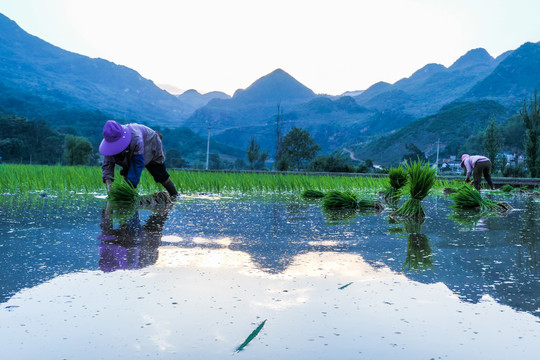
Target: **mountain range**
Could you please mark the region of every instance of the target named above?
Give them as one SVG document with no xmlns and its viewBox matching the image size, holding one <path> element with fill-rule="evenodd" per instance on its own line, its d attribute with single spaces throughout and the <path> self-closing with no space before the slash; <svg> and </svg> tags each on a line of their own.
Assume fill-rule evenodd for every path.
<svg viewBox="0 0 540 360">
<path fill-rule="evenodd" d="M 199 137 L 198 144 L 210 129 L 213 140 L 223 145 L 218 148 L 234 157 L 245 151 L 252 136 L 272 156 L 275 146 L 276 118 L 279 112 L 282 134 L 293 126 L 308 129 L 324 152 L 348 148 L 360 159 L 372 159 L 385 165 L 399 161 L 406 143 L 413 142 L 423 151 L 430 153 L 434 143 L 441 138 L 441 146 L 449 151 L 458 151 L 457 147 L 485 126 L 489 118 L 495 118 L 501 124 L 518 112 L 525 98 L 529 98 L 540 85 L 540 43 L 528 43 L 494 58 L 483 48 L 470 50 L 448 68 L 440 64 L 429 64 L 393 84 L 380 82 L 366 89 L 347 92 L 340 96 L 318 95 L 280 68 L 258 79 L 245 89 L 239 89 L 231 96 L 218 92 L 203 94 L 191 89 L 175 97 L 132 69 L 101 59 L 94 59 L 61 49 L 25 32 L 15 22 L 0 14 L 0 110 L 36 120 L 41 119 L 58 126 L 65 126 L 71 116 L 95 137 L 99 136 L 96 132 L 106 118 L 113 118 L 123 122 L 134 121 L 160 127 L 191 129 L 180 133 Z"/>
</svg>

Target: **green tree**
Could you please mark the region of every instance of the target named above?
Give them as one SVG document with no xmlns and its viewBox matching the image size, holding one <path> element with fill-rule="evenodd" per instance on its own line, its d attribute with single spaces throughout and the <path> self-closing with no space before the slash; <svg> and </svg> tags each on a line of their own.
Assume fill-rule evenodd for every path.
<svg viewBox="0 0 540 360">
<path fill-rule="evenodd" d="M 258 169 L 264 169 L 265 167 L 265 163 L 269 155 L 269 152 L 265 150 L 259 153 L 259 157 L 257 160 L 256 166 L 254 166 Z"/>
<path fill-rule="evenodd" d="M 21 161 L 23 153 L 22 149 L 24 144 L 23 141 L 17 138 L 6 138 L 0 140 L 0 154 L 3 158 L 4 161 Z"/>
<path fill-rule="evenodd" d="M 64 159 L 68 165 L 89 165 L 91 155 L 93 151 L 93 148 L 90 142 L 84 137 L 77 136 L 71 135 L 66 135 L 65 140 L 65 146 Z"/>
<path fill-rule="evenodd" d="M 308 167 L 308 171 L 321 172 L 354 172 L 355 170 L 351 163 L 350 156 L 342 151 L 335 151 L 330 154 L 326 154 L 320 155 L 313 159 L 310 163 Z"/>
<path fill-rule="evenodd" d="M 300 170 L 304 168 L 305 164 L 312 160 L 316 156 L 318 151 L 321 149 L 319 145 L 315 143 L 315 141 L 307 130 L 294 126 L 284 138 L 282 144 L 284 153 L 286 153 L 288 157 L 297 170 Z"/>
<path fill-rule="evenodd" d="M 254 168 L 254 163 L 259 157 L 259 145 L 255 143 L 255 141 L 254 137 L 252 137 L 250 143 L 250 144 L 247 150 L 247 159 L 250 165 L 250 168 L 253 172 Z"/>
<path fill-rule="evenodd" d="M 495 121 L 492 117 L 489 123 L 484 132 L 484 136 L 483 145 L 487 157 L 492 160 L 494 169 L 499 168 L 497 158 L 501 148 L 502 140 L 499 129 L 495 123 Z"/>
<path fill-rule="evenodd" d="M 244 170 L 248 168 L 248 166 L 244 160 L 240 158 L 237 158 L 234 163 L 234 165 L 233 165 L 235 170 Z"/>
<path fill-rule="evenodd" d="M 524 100 L 521 114 L 526 128 L 524 144 L 526 156 L 526 163 L 532 177 L 534 178 L 539 176 L 540 172 L 539 140 L 540 132 L 540 107 L 538 101 L 537 91 L 535 90 L 534 96 L 527 108 L 526 100 Z"/>
<path fill-rule="evenodd" d="M 277 163 L 276 164 L 276 170 L 279 171 L 287 171 L 291 170 L 292 166 L 292 164 L 287 153 L 285 152 L 283 153 L 282 153 Z"/>
<path fill-rule="evenodd" d="M 405 154 L 402 158 L 402 160 L 409 162 L 418 160 L 419 159 L 426 162 L 426 158 L 425 153 L 420 150 L 415 144 L 411 143 L 406 143 L 405 147 L 409 152 Z"/>
<path fill-rule="evenodd" d="M 215 153 L 211 153 L 210 155 L 209 153 L 209 169 L 212 169 L 217 170 L 222 169 L 222 162 L 220 157 L 219 154 Z"/>
<path fill-rule="evenodd" d="M 166 152 L 166 166 L 172 168 L 183 168 L 188 166 L 188 162 L 182 158 L 181 152 L 179 150 L 175 149 L 171 149 Z"/>
</svg>

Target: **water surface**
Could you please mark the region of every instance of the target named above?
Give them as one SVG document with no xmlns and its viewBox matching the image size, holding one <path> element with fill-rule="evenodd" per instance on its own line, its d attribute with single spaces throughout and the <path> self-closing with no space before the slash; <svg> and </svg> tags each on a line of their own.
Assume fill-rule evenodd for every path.
<svg viewBox="0 0 540 360">
<path fill-rule="evenodd" d="M 326 359 L 437 358 L 536 359 L 540 349 L 540 246 L 539 202 L 523 196 L 506 199 L 517 209 L 502 217 L 454 214 L 446 197 L 431 198 L 425 203 L 428 216 L 423 223 L 397 222 L 387 214 L 324 213 L 319 202 L 304 202 L 293 197 L 216 199 L 211 197 L 183 198 L 172 207 L 157 210 L 141 209 L 132 214 L 110 213 L 104 200 L 92 198 L 78 199 L 4 199 L 0 208 L 0 301 L 0 338 L 4 339 L 3 353 L 18 359 L 51 358 L 84 359 L 187 358 L 208 359 L 225 358 L 232 355 L 245 358 Z M 240 353 L 233 352 L 263 320 L 268 320 L 259 335 Z"/>
</svg>

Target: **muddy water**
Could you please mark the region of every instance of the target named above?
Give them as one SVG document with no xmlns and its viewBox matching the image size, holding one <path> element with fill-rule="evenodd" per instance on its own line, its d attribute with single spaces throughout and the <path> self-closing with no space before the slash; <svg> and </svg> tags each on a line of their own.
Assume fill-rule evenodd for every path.
<svg viewBox="0 0 540 360">
<path fill-rule="evenodd" d="M 180 199 L 173 207 L 150 210 L 122 211 L 110 208 L 101 199 L 67 200 L 51 198 L 27 200 L 3 199 L 0 203 L 0 338 L 5 356 L 20 359 L 97 359 L 178 358 L 219 359 L 233 355 L 244 358 L 325 359 L 437 358 L 536 359 L 540 349 L 540 203 L 524 197 L 507 198 L 516 210 L 503 217 L 453 213 L 446 198 L 431 198 L 426 204 L 427 219 L 421 223 L 394 221 L 385 211 L 381 214 L 324 213 L 318 202 L 305 202 L 294 198 L 228 199 L 200 197 Z M 264 328 L 240 353 L 234 351 L 265 319 Z"/>
</svg>

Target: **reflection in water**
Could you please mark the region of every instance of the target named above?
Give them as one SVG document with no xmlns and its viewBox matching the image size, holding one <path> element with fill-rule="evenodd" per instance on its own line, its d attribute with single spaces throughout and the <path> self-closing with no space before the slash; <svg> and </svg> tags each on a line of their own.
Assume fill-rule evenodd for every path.
<svg viewBox="0 0 540 360">
<path fill-rule="evenodd" d="M 168 213 L 171 209 L 172 205 L 167 204 L 156 207 L 151 215 L 144 225 L 141 224 L 138 208 L 130 212 L 130 218 L 121 218 L 119 228 L 114 228 L 113 213 L 108 201 L 102 212 L 101 221 L 101 227 L 102 233 L 98 238 L 101 242 L 99 245 L 100 253 L 99 268 L 105 272 L 109 272 L 121 269 L 139 269 L 154 264 L 158 257 L 158 249 L 161 244 L 161 240 L 163 229 Z"/>
<path fill-rule="evenodd" d="M 336 252 L 311 252 L 298 255 L 282 273 L 274 274 L 261 271 L 245 252 L 221 248 L 183 248 L 175 246 L 162 246 L 157 264 L 140 271 L 120 271 L 104 274 L 97 270 L 66 275 L 22 292 L 12 299 L 0 313 L 0 338 L 11 339 L 2 348 L 3 355 L 11 359 L 41 359 L 45 353 L 49 358 L 87 359 L 227 359 L 261 320 L 267 319 L 264 329 L 239 356 L 248 359 L 438 359 L 535 359 L 540 351 L 540 326 L 532 315 L 514 311 L 485 295 L 479 304 L 462 303 L 443 283 L 421 284 L 385 267 L 374 267 L 358 255 Z"/>
<path fill-rule="evenodd" d="M 433 268 L 432 251 L 430 246 L 428 237 L 424 234 L 420 233 L 410 233 L 407 242 L 407 250 L 406 259 L 403 268 L 409 270 L 425 270 Z"/>
<path fill-rule="evenodd" d="M 484 231 L 462 231 L 462 226 L 449 218 L 449 201 L 440 198 L 438 204 L 426 200 L 427 217 L 419 230 L 417 224 L 392 224 L 387 212 L 378 216 L 356 213 L 345 221 L 338 215 L 331 220 L 318 203 L 291 204 L 290 199 L 267 199 L 263 201 L 248 199 L 210 201 L 202 199 L 185 200 L 175 204 L 173 209 L 160 219 L 159 213 L 139 210 L 135 219 L 126 213 L 113 219 L 113 230 L 124 229 L 136 241 L 109 241 L 98 236 L 117 236 L 108 232 L 110 220 L 102 219 L 104 202 L 95 200 L 95 205 L 88 207 L 73 200 L 69 208 L 39 207 L 23 210 L 0 208 L 0 271 L 8 275 L 1 280 L 2 302 L 6 301 L 15 293 L 26 287 L 31 287 L 71 272 L 101 269 L 110 271 L 121 268 L 138 268 L 162 259 L 165 249 L 160 242 L 170 249 L 199 249 L 211 264 L 222 261 L 213 250 L 226 249 L 248 257 L 253 267 L 265 273 L 278 275 L 286 273 L 299 256 L 315 252 L 327 253 L 331 252 L 352 254 L 377 269 L 386 267 L 397 273 L 404 273 L 409 278 L 424 284 L 442 283 L 463 301 L 476 304 L 488 296 L 517 310 L 540 316 L 539 203 L 517 196 L 510 201 L 516 210 L 503 217 L 485 217 Z M 411 271 L 415 267 L 420 270 L 426 266 L 430 271 Z M 141 238 L 143 230 L 148 230 L 146 239 Z M 344 285 L 354 280 L 344 278 Z"/>
<path fill-rule="evenodd" d="M 403 265 L 404 270 L 417 272 L 419 270 L 433 269 L 433 265 L 432 250 L 429 243 L 429 239 L 426 235 L 422 233 L 422 226 L 425 221 L 425 218 L 418 219 L 412 218 L 394 218 L 390 217 L 391 221 L 388 221 L 392 224 L 400 223 L 403 227 L 403 232 L 409 233 L 407 241 L 407 249 L 405 261 Z M 388 229 L 391 232 L 397 232 L 394 226 Z"/>
<path fill-rule="evenodd" d="M 520 267 L 524 267 L 528 268 L 533 272 L 538 272 L 540 268 L 540 255 L 538 252 L 540 237 L 540 213 L 538 204 L 533 197 L 526 198 L 525 209 L 523 216 L 523 225 L 519 232 L 520 241 L 521 245 L 519 251 L 518 263 Z"/>
<path fill-rule="evenodd" d="M 449 215 L 449 218 L 453 220 L 458 224 L 463 225 L 462 231 L 488 231 L 488 219 L 506 216 L 511 213 L 511 211 L 501 212 L 492 211 L 486 210 L 488 211 L 470 210 L 457 209 Z"/>
</svg>

